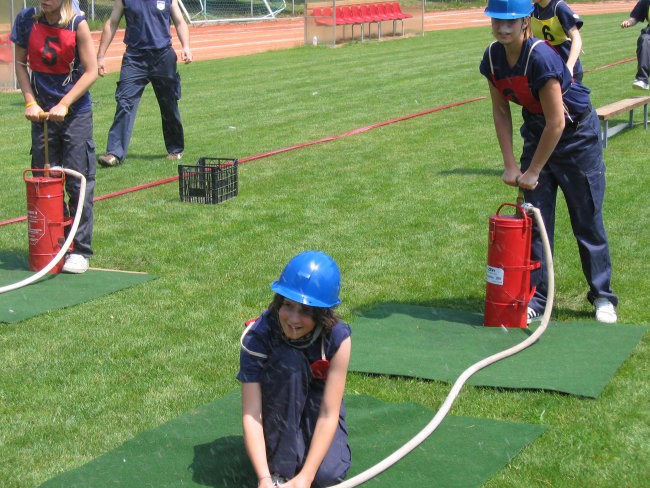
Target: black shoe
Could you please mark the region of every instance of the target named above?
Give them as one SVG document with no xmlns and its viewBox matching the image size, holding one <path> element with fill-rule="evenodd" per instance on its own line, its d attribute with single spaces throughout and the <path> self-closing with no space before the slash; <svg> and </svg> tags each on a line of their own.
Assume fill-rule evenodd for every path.
<svg viewBox="0 0 650 488">
<path fill-rule="evenodd" d="M 115 156 L 109 153 L 106 153 L 106 154 L 99 156 L 98 161 L 101 166 L 106 167 L 114 167 L 120 165 L 122 162 Z"/>
</svg>

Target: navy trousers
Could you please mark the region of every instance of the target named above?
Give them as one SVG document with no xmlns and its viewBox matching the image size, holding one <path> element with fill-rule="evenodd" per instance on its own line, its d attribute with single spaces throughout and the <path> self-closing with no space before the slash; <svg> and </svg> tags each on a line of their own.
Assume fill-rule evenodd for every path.
<svg viewBox="0 0 650 488">
<path fill-rule="evenodd" d="M 139 103 L 146 85 L 151 82 L 159 106 L 162 120 L 162 131 L 167 153 L 179 153 L 184 151 L 184 133 L 178 105 L 181 95 L 180 77 L 177 71 L 177 56 L 172 47 L 158 50 L 138 50 L 127 48 L 123 59 L 115 96 L 117 104 L 113 123 L 109 131 L 106 152 L 116 156 L 121 162 L 126 158 Z"/>
<path fill-rule="evenodd" d="M 636 53 L 637 57 L 637 71 L 636 78 L 648 82 L 650 71 L 650 27 L 647 27 L 641 30 L 641 33 L 637 41 L 637 49 Z"/>
<path fill-rule="evenodd" d="M 263 411 L 262 415 L 268 462 L 271 473 L 290 479 L 298 473 L 304 464 L 318 416 L 323 394 L 322 384 L 316 384 L 312 377 L 309 363 L 304 353 L 300 350 L 284 344 L 268 359 L 261 379 Z M 335 485 L 343 480 L 351 464 L 351 454 L 347 441 L 348 437 L 343 404 L 339 417 L 339 425 L 331 446 L 316 475 L 312 487 L 325 487 Z"/>
<path fill-rule="evenodd" d="M 526 201 L 540 210 L 552 249 L 553 249 L 557 189 L 561 189 L 566 201 L 572 228 L 578 247 L 583 273 L 589 286 L 588 299 L 592 303 L 595 298 L 608 298 L 615 306 L 618 300 L 611 290 L 612 268 L 607 237 L 603 222 L 602 209 L 605 192 L 605 167 L 603 159 L 599 120 L 594 109 L 576 126 L 567 126 L 555 150 L 540 174 L 538 186 L 533 190 L 524 192 Z M 531 274 L 531 283 L 537 287 L 529 306 L 540 312 L 545 309 L 548 291 L 548 279 L 539 231 L 535 226 L 533 231 L 532 259 L 542 262 L 542 267 Z M 544 124 L 543 117 L 529 115 L 521 129 L 524 144 L 521 161 L 522 173 L 529 167 Z"/>
<path fill-rule="evenodd" d="M 94 221 L 93 212 L 93 202 L 96 170 L 95 145 L 93 138 L 93 126 L 92 111 L 87 112 L 70 114 L 60 123 L 48 122 L 48 130 L 49 162 L 51 166 L 59 166 L 77 171 L 86 177 L 86 186 L 82 214 L 77 232 L 73 241 L 75 252 L 89 258 L 94 254 L 91 246 Z M 43 168 L 45 163 L 44 138 L 44 123 L 32 123 L 32 168 Z M 76 210 L 80 196 L 80 181 L 76 178 L 66 175 L 65 189 L 68 197 L 66 215 Z"/>
</svg>

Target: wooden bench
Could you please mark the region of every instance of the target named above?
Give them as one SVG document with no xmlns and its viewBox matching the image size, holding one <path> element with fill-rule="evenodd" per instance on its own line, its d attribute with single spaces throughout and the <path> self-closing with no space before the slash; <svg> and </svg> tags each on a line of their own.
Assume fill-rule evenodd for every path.
<svg viewBox="0 0 650 488">
<path fill-rule="evenodd" d="M 602 143 L 604 148 L 607 148 L 608 139 L 623 130 L 634 126 L 634 122 L 633 115 L 634 109 L 643 106 L 643 117 L 644 129 L 648 129 L 648 104 L 650 101 L 650 96 L 638 96 L 624 99 L 601 107 L 596 110 L 598 116 L 602 123 Z M 608 121 L 626 112 L 629 112 L 629 119 L 627 123 L 620 124 L 610 128 Z"/>
</svg>

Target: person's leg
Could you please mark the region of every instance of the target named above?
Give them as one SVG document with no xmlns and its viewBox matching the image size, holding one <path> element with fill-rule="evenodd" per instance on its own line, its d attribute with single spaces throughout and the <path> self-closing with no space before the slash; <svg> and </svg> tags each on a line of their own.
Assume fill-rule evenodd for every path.
<svg viewBox="0 0 650 488">
<path fill-rule="evenodd" d="M 93 202 L 96 170 L 95 145 L 93 138 L 93 124 L 92 111 L 76 114 L 62 124 L 63 128 L 62 139 L 63 143 L 61 163 L 63 167 L 74 170 L 82 174 L 87 179 L 81 218 L 74 240 L 74 253 L 89 258 L 94 254 L 91 246 L 94 221 L 93 212 Z M 80 181 L 76 178 L 66 175 L 66 192 L 68 196 L 68 207 L 73 216 L 79 202 Z"/>
<path fill-rule="evenodd" d="M 268 359 L 261 378 L 263 411 L 262 415 L 267 457 L 270 471 L 290 480 L 296 473 L 304 460 L 306 450 L 302 430 L 302 419 L 308 394 L 311 371 L 307 359 L 303 352 L 287 345 L 282 345 Z"/>
<path fill-rule="evenodd" d="M 150 78 L 160 109 L 163 135 L 166 148 L 168 154 L 181 154 L 184 150 L 184 133 L 178 103 L 181 97 L 181 86 L 180 77 L 177 71 L 177 56 L 174 49 L 170 48 L 159 53 L 159 57 L 153 65 Z"/>
<path fill-rule="evenodd" d="M 575 131 L 575 143 L 565 152 L 574 156 L 567 160 L 558 169 L 562 174 L 557 176 L 566 201 L 574 235 L 577 242 L 584 275 L 589 286 L 588 298 L 591 303 L 598 298 L 606 298 L 615 306 L 618 301 L 617 296 L 612 292 L 611 285 L 612 268 L 607 237 L 603 221 L 602 209 L 605 192 L 605 169 L 600 141 L 596 133 L 601 129 L 596 115 L 594 111 Z"/>
<path fill-rule="evenodd" d="M 321 488 L 335 485 L 343 481 L 351 465 L 351 452 L 348 443 L 348 437 L 347 428 L 343 420 L 339 420 L 339 426 L 329 449 L 314 478 L 314 486 Z"/>
<path fill-rule="evenodd" d="M 650 71 L 650 29 L 646 27 L 641 33 L 637 41 L 637 68 L 636 79 L 648 83 Z"/>
<path fill-rule="evenodd" d="M 116 110 L 113 122 L 109 131 L 106 152 L 114 156 L 121 162 L 126 158 L 138 107 L 142 94 L 148 82 L 148 76 L 146 60 L 146 54 L 138 52 L 131 52 L 127 49 L 124 55 L 118 83 L 115 95 L 116 104 Z"/>
</svg>

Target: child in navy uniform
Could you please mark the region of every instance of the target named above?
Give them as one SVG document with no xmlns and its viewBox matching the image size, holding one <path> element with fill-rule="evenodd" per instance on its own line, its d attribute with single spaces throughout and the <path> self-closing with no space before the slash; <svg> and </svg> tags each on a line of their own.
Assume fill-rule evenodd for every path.
<svg viewBox="0 0 650 488">
<path fill-rule="evenodd" d="M 17 15 L 10 38 L 16 45 L 15 67 L 17 80 L 25 100 L 25 117 L 32 122 L 32 168 L 43 168 L 45 163 L 44 128 L 42 121 L 44 112 L 48 112 L 49 163 L 74 170 L 84 175 L 86 179 L 86 195 L 80 195 L 80 181 L 74 177 L 67 178 L 65 183 L 69 209 L 76 209 L 80 197 L 84 201 L 81 219 L 73 241 L 74 250 L 67 255 L 62 270 L 68 273 L 84 273 L 89 267 L 89 260 L 93 253 L 91 246 L 93 227 L 93 201 L 96 167 L 91 99 L 88 90 L 97 78 L 97 68 L 93 42 L 86 18 L 75 14 L 70 0 L 52 0 L 41 3 L 39 7 L 24 9 Z"/>
<path fill-rule="evenodd" d="M 582 40 L 579 30 L 583 24 L 582 19 L 562 0 L 534 0 L 534 8 L 531 19 L 531 27 L 533 36 L 547 41 L 554 46 L 566 63 L 575 80 L 582 81 L 583 77 L 583 69 L 579 58 L 582 48 Z"/>
<path fill-rule="evenodd" d="M 533 7 L 529 0 L 489 0 L 485 13 L 492 18 L 492 31 L 496 40 L 486 49 L 479 70 L 487 79 L 491 97 L 493 118 L 504 164 L 503 181 L 509 185 L 522 187 L 525 199 L 540 210 L 552 247 L 553 243 L 557 189 L 561 189 L 565 197 L 574 235 L 577 241 L 584 275 L 589 286 L 588 300 L 595 306 L 596 320 L 613 324 L 617 319 L 616 309 L 617 299 L 610 287 L 612 269 L 607 238 L 601 213 L 605 190 L 605 170 L 598 117 L 590 102 L 590 91 L 578 82 L 574 82 L 566 64 L 556 51 L 544 41 L 530 36 L 529 23 Z M 528 312 L 529 322 L 538 319 L 546 306 L 548 279 L 543 266 L 532 280 L 537 290 L 529 305 Z M 523 122 L 520 132 L 524 140 L 519 166 L 514 155 L 510 102 L 521 105 Z M 545 262 L 540 235 L 535 228 L 532 247 L 532 259 Z"/>
<path fill-rule="evenodd" d="M 258 478 L 260 488 L 279 486 L 294 488 L 325 487 L 342 482 L 351 464 L 343 398 L 351 349 L 350 326 L 338 319 L 333 309 L 339 303 L 340 275 L 337 265 L 331 257 L 319 251 L 306 251 L 296 256 L 286 265 L 279 279 L 270 286 L 275 296 L 268 309 L 245 330 L 241 340 L 240 369 L 237 378 L 242 384 L 242 414 L 245 446 Z"/>
<path fill-rule="evenodd" d="M 650 26 L 646 26 L 641 31 L 637 41 L 637 48 L 636 52 L 637 58 L 637 72 L 635 80 L 632 84 L 633 88 L 641 90 L 647 90 L 650 88 L 648 78 L 650 74 Z M 621 28 L 628 28 L 633 26 L 640 22 L 649 21 L 650 0 L 639 0 L 636 4 L 631 13 L 629 18 L 621 23 Z"/>
</svg>

